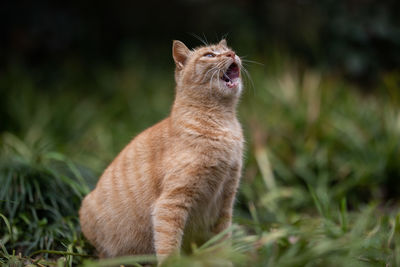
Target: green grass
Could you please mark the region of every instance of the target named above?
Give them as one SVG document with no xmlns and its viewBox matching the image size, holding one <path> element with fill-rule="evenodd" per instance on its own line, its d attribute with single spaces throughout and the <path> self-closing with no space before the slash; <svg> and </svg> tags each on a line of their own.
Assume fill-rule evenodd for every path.
<svg viewBox="0 0 400 267">
<path fill-rule="evenodd" d="M 166 266 L 229 266 L 231 262 L 238 266 L 400 266 L 400 209 L 398 204 L 400 189 L 400 120 L 399 75 L 394 73 L 383 76 L 383 84 L 372 93 L 364 94 L 338 77 L 299 67 L 291 59 L 269 58 L 268 66 L 250 66 L 254 87 L 248 86 L 243 96 L 239 109 L 239 115 L 245 131 L 247 143 L 244 171 L 235 209 L 234 225 L 230 230 L 234 234 L 231 241 L 218 242 L 220 235 L 205 244 L 193 244 L 193 254 L 173 256 L 166 262 Z M 0 141 L 0 264 L 15 266 L 104 266 L 124 264 L 138 264 L 144 261 L 154 262 L 154 256 L 140 256 L 98 261 L 95 257 L 93 249 L 84 239 L 80 231 L 77 213 L 82 197 L 89 192 L 106 166 L 133 136 L 168 115 L 173 98 L 173 68 L 165 69 L 144 64 L 140 68 L 128 61 L 118 67 L 101 66 L 84 76 L 70 66 L 66 66 L 62 76 L 47 80 L 45 73 L 31 73 L 21 68 L 9 69 L 0 79 L 0 87 L 7 89 L 1 102 L 2 121 Z"/>
</svg>

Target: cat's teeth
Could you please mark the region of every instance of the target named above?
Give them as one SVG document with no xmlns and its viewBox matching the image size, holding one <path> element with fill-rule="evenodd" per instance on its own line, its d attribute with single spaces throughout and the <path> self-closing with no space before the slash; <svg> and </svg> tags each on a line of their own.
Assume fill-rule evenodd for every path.
<svg viewBox="0 0 400 267">
<path fill-rule="evenodd" d="M 228 68 L 224 74 L 224 76 L 228 78 L 231 81 L 239 77 L 240 75 L 240 70 L 238 65 L 234 62 Z"/>
<path fill-rule="evenodd" d="M 225 81 L 226 82 L 228 82 L 232 80 L 226 75 L 228 74 L 224 73 L 222 78 L 221 79 Z"/>
<path fill-rule="evenodd" d="M 229 81 L 225 83 L 227 87 L 232 88 L 230 89 L 237 87 L 239 84 L 238 79 L 234 79 L 236 80 L 229 80 Z"/>
</svg>

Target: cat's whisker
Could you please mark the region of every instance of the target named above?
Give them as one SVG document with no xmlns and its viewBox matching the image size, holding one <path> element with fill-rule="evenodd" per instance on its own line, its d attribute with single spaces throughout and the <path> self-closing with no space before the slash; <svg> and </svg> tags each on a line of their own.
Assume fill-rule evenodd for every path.
<svg viewBox="0 0 400 267">
<path fill-rule="evenodd" d="M 213 77 L 215 73 L 214 71 L 213 74 L 211 76 L 209 84 L 209 94 L 211 97 L 212 93 L 212 87 Z"/>
<path fill-rule="evenodd" d="M 218 88 L 219 89 L 220 88 L 220 84 L 219 80 L 220 76 L 219 75 L 220 69 L 217 69 L 215 72 L 216 76 L 215 81 L 216 85 Z"/>
<path fill-rule="evenodd" d="M 219 75 L 219 69 L 216 69 L 213 73 L 210 80 L 210 92 L 212 96 L 213 91 L 212 89 L 212 85 L 213 79 L 215 74 Z M 218 75 L 217 80 L 218 82 L 219 77 Z"/>
<path fill-rule="evenodd" d="M 218 35 L 217 32 L 214 32 L 215 36 L 216 40 L 215 38 L 216 42 L 219 42 L 221 40 Z"/>
<path fill-rule="evenodd" d="M 218 67 L 216 66 L 213 67 L 206 72 L 203 77 L 201 81 L 201 83 L 204 83 L 207 78 L 209 72 L 210 73 L 212 71 L 213 71 Z"/>
<path fill-rule="evenodd" d="M 254 83 L 249 73 L 245 67 L 243 65 L 242 67 L 243 73 L 244 73 L 246 77 L 246 81 L 250 81 L 250 83 L 254 93 L 255 93 L 255 88 Z"/>
<path fill-rule="evenodd" d="M 212 69 L 208 70 L 204 76 L 201 81 L 201 83 L 204 83 L 206 80 L 208 75 L 207 74 L 212 71 L 214 71 L 218 69 L 218 67 L 213 67 Z"/>
<path fill-rule="evenodd" d="M 221 83 L 218 83 L 218 88 L 221 92 Z M 220 71 L 221 71 L 219 68 L 218 72 L 217 77 L 220 77 Z"/>
<path fill-rule="evenodd" d="M 254 88 L 254 84 L 252 79 L 247 69 L 243 66 L 242 68 L 244 75 L 245 73 L 246 79 L 248 79 L 251 83 L 253 88 Z"/>
<path fill-rule="evenodd" d="M 190 35 L 191 35 L 201 42 L 206 46 L 207 46 L 209 45 L 206 39 L 205 40 L 196 34 L 194 33 L 190 33 Z M 204 33 L 203 34 L 204 36 Z"/>
<path fill-rule="evenodd" d="M 207 77 L 207 75 L 209 72 L 222 67 L 222 63 L 217 63 L 217 64 L 205 73 L 203 78 L 201 82 L 203 83 L 204 81 Z"/>
<path fill-rule="evenodd" d="M 215 67 L 214 65 L 210 70 L 208 70 L 204 76 L 206 76 L 203 78 L 208 78 L 206 77 L 209 72 L 217 69 L 221 69 L 223 67 L 224 63 L 225 62 L 220 62 L 216 64 L 215 63 Z"/>
<path fill-rule="evenodd" d="M 207 46 L 209 45 L 209 43 L 203 31 L 203 37 L 205 41 Z"/>
<path fill-rule="evenodd" d="M 241 60 L 242 62 L 251 63 L 264 66 L 266 64 L 263 64 L 263 63 L 251 60 L 243 59 L 241 56 Z"/>
</svg>

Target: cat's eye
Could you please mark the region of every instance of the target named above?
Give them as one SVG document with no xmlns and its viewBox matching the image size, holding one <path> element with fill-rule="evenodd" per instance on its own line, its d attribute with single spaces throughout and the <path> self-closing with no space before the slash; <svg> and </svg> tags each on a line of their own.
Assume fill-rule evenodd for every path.
<svg viewBox="0 0 400 267">
<path fill-rule="evenodd" d="M 211 57 L 215 57 L 215 54 L 211 53 L 207 53 L 202 56 L 206 57 L 210 57 L 211 59 Z"/>
</svg>

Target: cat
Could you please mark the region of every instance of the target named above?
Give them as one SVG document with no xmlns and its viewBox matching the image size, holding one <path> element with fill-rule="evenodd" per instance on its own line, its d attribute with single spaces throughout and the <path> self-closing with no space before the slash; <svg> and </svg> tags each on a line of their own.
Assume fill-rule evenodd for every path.
<svg viewBox="0 0 400 267">
<path fill-rule="evenodd" d="M 190 50 L 181 41 L 173 41 L 172 55 L 176 65 L 175 72 L 176 89 L 174 101 L 170 116 L 136 136 L 120 153 L 105 170 L 93 191 L 84 198 L 79 212 L 81 227 L 84 235 L 95 247 L 101 257 L 111 257 L 138 254 L 155 254 L 160 263 L 172 253 L 179 253 L 181 247 L 186 248 L 192 243 L 200 244 L 231 225 L 233 205 L 241 174 L 244 141 L 241 126 L 236 117 L 236 108 L 243 86 L 240 72 L 242 67 L 241 60 L 224 39 L 217 44 L 203 46 Z"/>
</svg>

